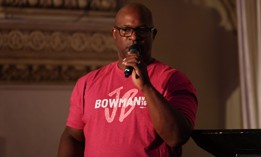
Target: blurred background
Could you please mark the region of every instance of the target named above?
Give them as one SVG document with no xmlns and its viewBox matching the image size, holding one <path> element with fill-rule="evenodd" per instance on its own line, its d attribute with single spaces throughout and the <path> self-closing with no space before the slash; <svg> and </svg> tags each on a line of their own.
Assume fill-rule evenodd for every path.
<svg viewBox="0 0 261 157">
<path fill-rule="evenodd" d="M 11 1 L 0 0 L 0 108 L 0 157 L 55 157 L 57 150 L 60 136 L 64 128 L 68 112 L 71 91 L 77 78 L 90 71 L 115 60 L 117 57 L 111 36 L 111 30 L 115 13 L 119 7 L 128 2 L 134 2 L 134 0 L 122 1 L 118 0 L 79 0 L 75 1 L 67 0 L 61 1 L 57 0 L 45 1 L 37 0 L 21 1 L 15 0 Z M 135 0 L 148 6 L 153 13 L 155 27 L 159 30 L 153 46 L 153 56 L 175 68 L 184 72 L 197 88 L 199 103 L 195 129 L 215 129 L 242 128 L 242 124 L 239 119 L 240 99 L 231 99 L 234 95 L 238 95 L 240 81 L 239 72 L 238 37 L 236 19 L 236 0 L 229 0 L 225 2 L 221 0 L 206 1 L 202 0 L 179 0 L 165 1 Z M 213 156 L 199 147 L 190 139 L 183 149 L 183 157 L 189 157 L 193 156 L 204 157 Z"/>
</svg>

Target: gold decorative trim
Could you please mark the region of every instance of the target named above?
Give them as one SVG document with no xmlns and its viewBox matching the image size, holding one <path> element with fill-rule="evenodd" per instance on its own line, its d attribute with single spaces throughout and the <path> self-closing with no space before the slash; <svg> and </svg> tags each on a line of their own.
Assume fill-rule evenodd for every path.
<svg viewBox="0 0 261 157">
<path fill-rule="evenodd" d="M 116 59 L 116 49 L 113 43 L 114 42 L 110 33 L 106 32 L 105 33 L 99 32 L 73 32 L 51 31 L 43 31 L 35 30 L 37 31 L 21 30 L 0 30 L 0 83 L 42 83 L 73 82 L 77 80 L 81 76 Z"/>
<path fill-rule="evenodd" d="M 83 0 L 28 0 L 24 1 L 16 0 L 0 0 L 0 84 L 25 84 L 32 83 L 55 84 L 75 82 L 80 77 L 91 71 L 107 64 L 117 59 L 117 52 L 111 32 L 113 26 L 115 13 L 120 4 L 118 0 L 93 0 L 89 1 Z"/>
<path fill-rule="evenodd" d="M 65 54 L 69 52 L 76 56 L 86 52 L 91 53 L 96 55 L 99 54 L 115 54 L 116 48 L 113 43 L 114 42 L 111 33 L 105 32 L 76 32 L 54 31 L 27 30 L 0 30 L 0 52 L 9 52 L 9 54 L 0 53 L 0 55 L 7 55 L 5 56 L 11 55 L 17 51 L 25 51 L 22 53 L 29 53 L 34 54 L 38 56 L 45 55 L 54 55 L 53 52 L 57 53 L 61 53 Z"/>
<path fill-rule="evenodd" d="M 103 65 L 75 65 L 65 64 L 67 65 L 55 64 L 54 65 L 50 64 L 0 64 L 0 83 L 33 83 L 71 83 L 75 82 L 78 78 L 93 70 L 98 68 L 102 66 Z"/>
<path fill-rule="evenodd" d="M 96 10 L 115 11 L 117 6 L 117 1 L 113 0 L 0 0 L 0 5 L 4 6 L 5 7 L 18 7 L 37 8 L 42 8 L 61 9 L 77 9 Z"/>
</svg>

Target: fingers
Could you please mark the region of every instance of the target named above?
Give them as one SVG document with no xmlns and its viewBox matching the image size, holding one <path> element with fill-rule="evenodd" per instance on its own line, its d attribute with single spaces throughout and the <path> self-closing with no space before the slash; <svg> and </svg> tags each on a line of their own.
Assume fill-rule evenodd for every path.
<svg viewBox="0 0 261 157">
<path fill-rule="evenodd" d="M 136 70 L 139 68 L 142 62 L 143 61 L 141 61 L 137 58 L 127 58 L 129 59 L 126 58 L 124 59 L 123 60 L 123 64 L 126 66 L 131 66 Z"/>
<path fill-rule="evenodd" d="M 123 64 L 126 66 L 133 66 L 133 67 L 137 65 L 141 64 L 142 60 L 140 56 L 138 54 L 129 52 L 127 57 L 123 59 Z"/>
</svg>

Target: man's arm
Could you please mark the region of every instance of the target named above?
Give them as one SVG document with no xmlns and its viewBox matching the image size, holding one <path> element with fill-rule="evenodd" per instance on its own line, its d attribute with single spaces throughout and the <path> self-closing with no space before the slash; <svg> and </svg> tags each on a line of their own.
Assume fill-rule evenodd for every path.
<svg viewBox="0 0 261 157">
<path fill-rule="evenodd" d="M 150 115 L 155 129 L 157 132 L 161 137 L 169 146 L 174 147 L 178 145 L 184 144 L 189 138 L 192 130 L 193 128 L 192 126 L 181 112 L 173 107 L 173 105 L 168 102 L 150 83 L 149 85 L 147 85 L 143 86 L 142 91 L 143 92 L 148 105 L 150 111 Z M 194 99 L 191 95 L 191 100 L 194 101 Z"/>
<path fill-rule="evenodd" d="M 123 60 L 123 64 L 126 66 L 130 66 L 134 67 L 134 71 L 132 74 L 132 78 L 133 82 L 143 93 L 147 102 L 149 109 L 152 122 L 156 131 L 159 135 L 169 146 L 173 147 L 184 144 L 189 138 L 191 134 L 193 127 L 192 125 L 185 116 L 182 112 L 174 108 L 172 103 L 171 105 L 154 87 L 151 83 L 147 71 L 147 66 L 142 62 L 138 64 L 138 58 L 137 54 L 133 53 L 129 53 L 129 57 Z M 179 103 L 194 103 L 196 106 L 196 101 L 194 97 L 188 94 L 184 99 L 184 95 L 174 97 L 180 101 Z"/>
<path fill-rule="evenodd" d="M 70 127 L 66 127 L 61 137 L 60 142 L 60 143 L 58 151 L 58 157 L 83 157 L 84 155 L 84 135 L 82 130 L 75 129 Z"/>
</svg>

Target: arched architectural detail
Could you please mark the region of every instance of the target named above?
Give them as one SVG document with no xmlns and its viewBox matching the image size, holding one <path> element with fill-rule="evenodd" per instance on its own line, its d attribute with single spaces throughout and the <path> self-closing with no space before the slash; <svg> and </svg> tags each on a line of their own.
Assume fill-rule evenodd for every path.
<svg viewBox="0 0 261 157">
<path fill-rule="evenodd" d="M 191 2 L 198 5 L 201 5 L 215 9 L 218 13 L 220 15 L 221 19 L 220 25 L 226 29 L 226 30 L 231 31 L 236 31 L 237 29 L 236 4 L 236 0 L 184 0 L 187 2 Z"/>
</svg>

